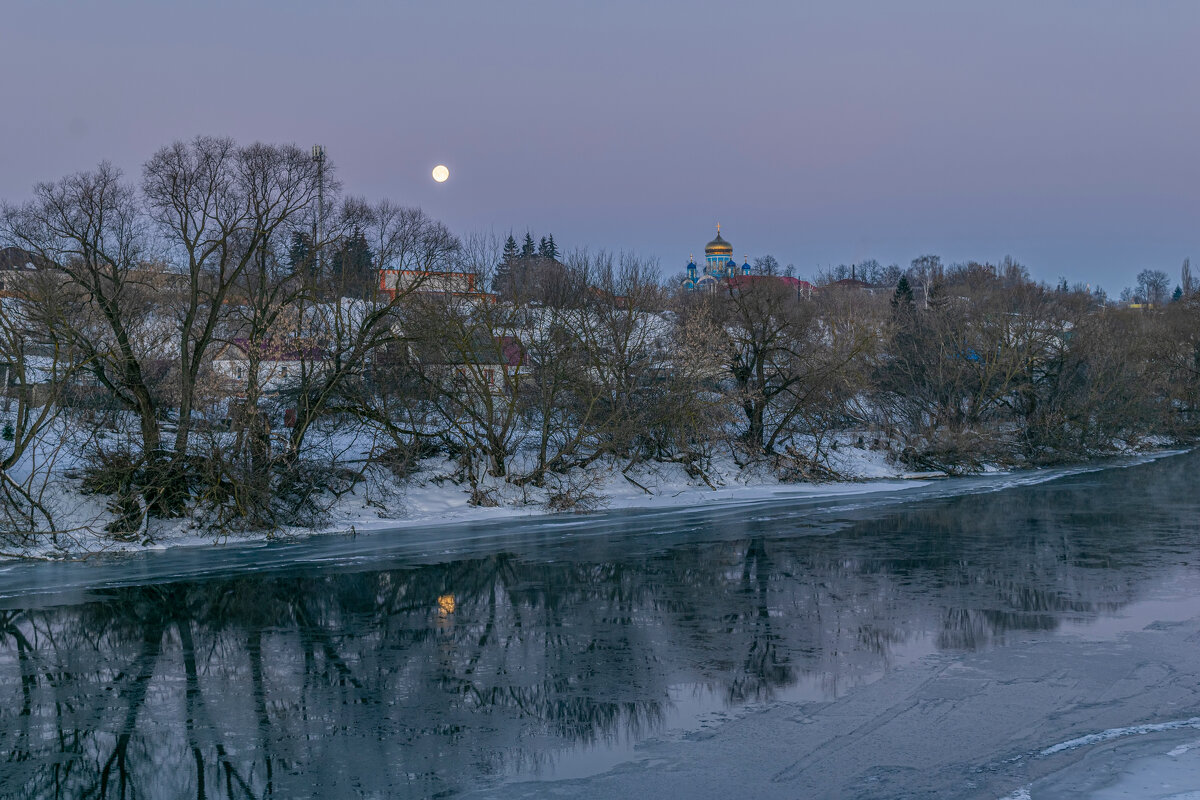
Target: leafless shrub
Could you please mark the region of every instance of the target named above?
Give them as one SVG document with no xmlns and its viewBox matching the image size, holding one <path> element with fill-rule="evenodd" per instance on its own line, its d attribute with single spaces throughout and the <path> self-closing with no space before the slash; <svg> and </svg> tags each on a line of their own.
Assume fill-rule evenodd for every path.
<svg viewBox="0 0 1200 800">
<path fill-rule="evenodd" d="M 594 471 L 577 469 L 564 473 L 555 473 L 547 478 L 547 499 L 545 503 L 547 509 L 554 512 L 562 512 L 571 511 L 579 513 L 595 510 L 602 504 L 603 500 L 600 489 L 604 477 Z"/>
</svg>

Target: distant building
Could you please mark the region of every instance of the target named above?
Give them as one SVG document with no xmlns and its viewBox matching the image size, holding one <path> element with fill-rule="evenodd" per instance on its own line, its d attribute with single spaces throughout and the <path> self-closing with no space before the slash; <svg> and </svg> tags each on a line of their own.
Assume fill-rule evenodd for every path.
<svg viewBox="0 0 1200 800">
<path fill-rule="evenodd" d="M 853 290 L 872 290 L 871 284 L 855 277 L 851 277 L 832 282 L 829 286 Z"/>
<path fill-rule="evenodd" d="M 236 338 L 221 347 L 213 359 L 213 368 L 218 375 L 234 383 L 234 387 L 244 387 L 254 362 L 257 361 L 257 380 L 259 391 L 265 394 L 273 394 L 296 385 L 306 370 L 310 372 L 323 366 L 327 359 L 326 351 L 318 343 L 305 339 L 294 338 L 278 339 L 272 338 L 255 343 L 245 338 Z M 252 361 L 251 355 L 257 356 Z"/>
<path fill-rule="evenodd" d="M 475 275 L 467 272 L 383 269 L 379 271 L 379 289 L 394 299 L 397 295 L 412 291 L 423 293 L 460 295 L 475 295 L 484 293 L 477 289 Z"/>
<path fill-rule="evenodd" d="M 5 247 L 0 250 L 0 270 L 6 271 L 21 270 L 32 270 L 36 268 L 41 259 L 37 256 L 17 247 Z"/>
<path fill-rule="evenodd" d="M 715 291 L 719 288 L 735 293 L 744 292 L 754 285 L 771 284 L 784 286 L 794 289 L 798 296 L 811 297 L 814 288 L 811 283 L 791 276 L 771 275 L 753 275 L 747 256 L 740 267 L 734 260 L 732 245 L 721 236 L 718 224 L 716 237 L 705 246 L 703 273 L 694 260 L 689 260 L 686 276 L 681 283 L 681 289 L 687 292 L 704 291 Z"/>
<path fill-rule="evenodd" d="M 17 247 L 6 247 L 0 250 L 0 297 L 11 297 L 20 295 L 29 285 L 31 277 L 37 274 L 37 270 L 44 269 L 51 266 L 47 261 L 36 255 Z"/>
<path fill-rule="evenodd" d="M 811 298 L 815 287 L 810 282 L 790 276 L 770 275 L 756 275 L 746 274 L 727 279 L 727 283 L 731 291 L 735 292 L 744 291 L 757 284 L 772 283 L 793 288 L 799 296 Z"/>
<path fill-rule="evenodd" d="M 453 346 L 447 343 L 410 345 L 403 357 L 424 366 L 429 376 L 439 375 L 460 384 L 466 393 L 485 391 L 493 395 L 507 394 L 514 389 L 519 375 L 527 373 L 529 365 L 529 356 L 522 342 L 516 336 L 495 336 L 490 339 L 483 337 L 472 340 L 467 347 Z"/>
<path fill-rule="evenodd" d="M 748 260 L 739 267 L 734 260 L 732 245 L 721 236 L 719 223 L 716 237 L 705 246 L 703 274 L 694 260 L 688 260 L 687 273 L 680 287 L 686 291 L 714 290 L 721 281 L 734 278 L 740 275 L 750 275 L 751 269 Z"/>
</svg>

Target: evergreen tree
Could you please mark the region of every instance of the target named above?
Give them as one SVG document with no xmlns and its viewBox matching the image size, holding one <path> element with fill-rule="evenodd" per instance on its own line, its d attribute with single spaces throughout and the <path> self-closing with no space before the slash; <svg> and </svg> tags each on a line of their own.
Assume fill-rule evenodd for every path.
<svg viewBox="0 0 1200 800">
<path fill-rule="evenodd" d="M 516 241 L 511 233 L 510 233 L 506 240 L 503 251 L 503 259 L 506 264 L 510 263 L 518 257 L 518 249 Z"/>
<path fill-rule="evenodd" d="M 370 281 L 373 262 L 373 254 L 362 230 L 356 226 L 350 235 L 341 242 L 331 261 L 332 276 L 344 287 L 361 284 L 365 281 Z"/>
<path fill-rule="evenodd" d="M 906 276 L 902 276 L 897 283 L 895 292 L 891 302 L 893 309 L 910 308 L 914 306 L 914 294 L 912 289 Z"/>
<path fill-rule="evenodd" d="M 511 279 L 511 261 L 505 260 L 499 263 L 491 279 L 490 287 L 490 291 L 495 294 L 506 297 L 509 291 Z"/>
<path fill-rule="evenodd" d="M 530 258 L 536 256 L 536 251 L 534 241 L 530 232 L 527 232 L 521 247 L 520 257 L 525 258 Z"/>
<path fill-rule="evenodd" d="M 557 261 L 560 254 L 555 242 L 552 233 L 546 238 L 546 257 Z"/>
<path fill-rule="evenodd" d="M 311 274 L 313 266 L 313 254 L 311 244 L 311 237 L 306 233 L 294 230 L 288 252 L 288 263 L 293 273 Z"/>
<path fill-rule="evenodd" d="M 538 256 L 542 258 L 549 258 L 547 237 L 541 237 L 538 248 Z"/>
<path fill-rule="evenodd" d="M 1182 299 L 1184 295 L 1183 291 L 1182 286 L 1177 285 L 1172 296 L 1172 301 L 1178 301 Z"/>
</svg>

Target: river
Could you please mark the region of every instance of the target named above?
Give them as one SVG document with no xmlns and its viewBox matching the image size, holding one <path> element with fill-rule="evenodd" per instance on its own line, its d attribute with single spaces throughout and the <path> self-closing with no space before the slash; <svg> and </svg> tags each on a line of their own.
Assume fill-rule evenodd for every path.
<svg viewBox="0 0 1200 800">
<path fill-rule="evenodd" d="M 1200 454 L 1189 453 L 1092 467 L 984 476 L 830 497 L 774 498 L 685 509 L 599 513 L 167 551 L 66 563 L 10 563 L 0 566 L 0 797 L 631 797 L 1187 797 L 1200 783 Z"/>
</svg>

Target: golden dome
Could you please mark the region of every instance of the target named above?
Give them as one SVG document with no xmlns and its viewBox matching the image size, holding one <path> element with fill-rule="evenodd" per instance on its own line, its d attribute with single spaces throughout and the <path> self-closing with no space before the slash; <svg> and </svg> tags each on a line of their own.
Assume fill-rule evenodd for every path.
<svg viewBox="0 0 1200 800">
<path fill-rule="evenodd" d="M 732 245 L 721 237 L 720 232 L 720 225 L 718 224 L 716 237 L 705 246 L 705 255 L 727 255 L 732 257 L 733 250 Z"/>
</svg>

